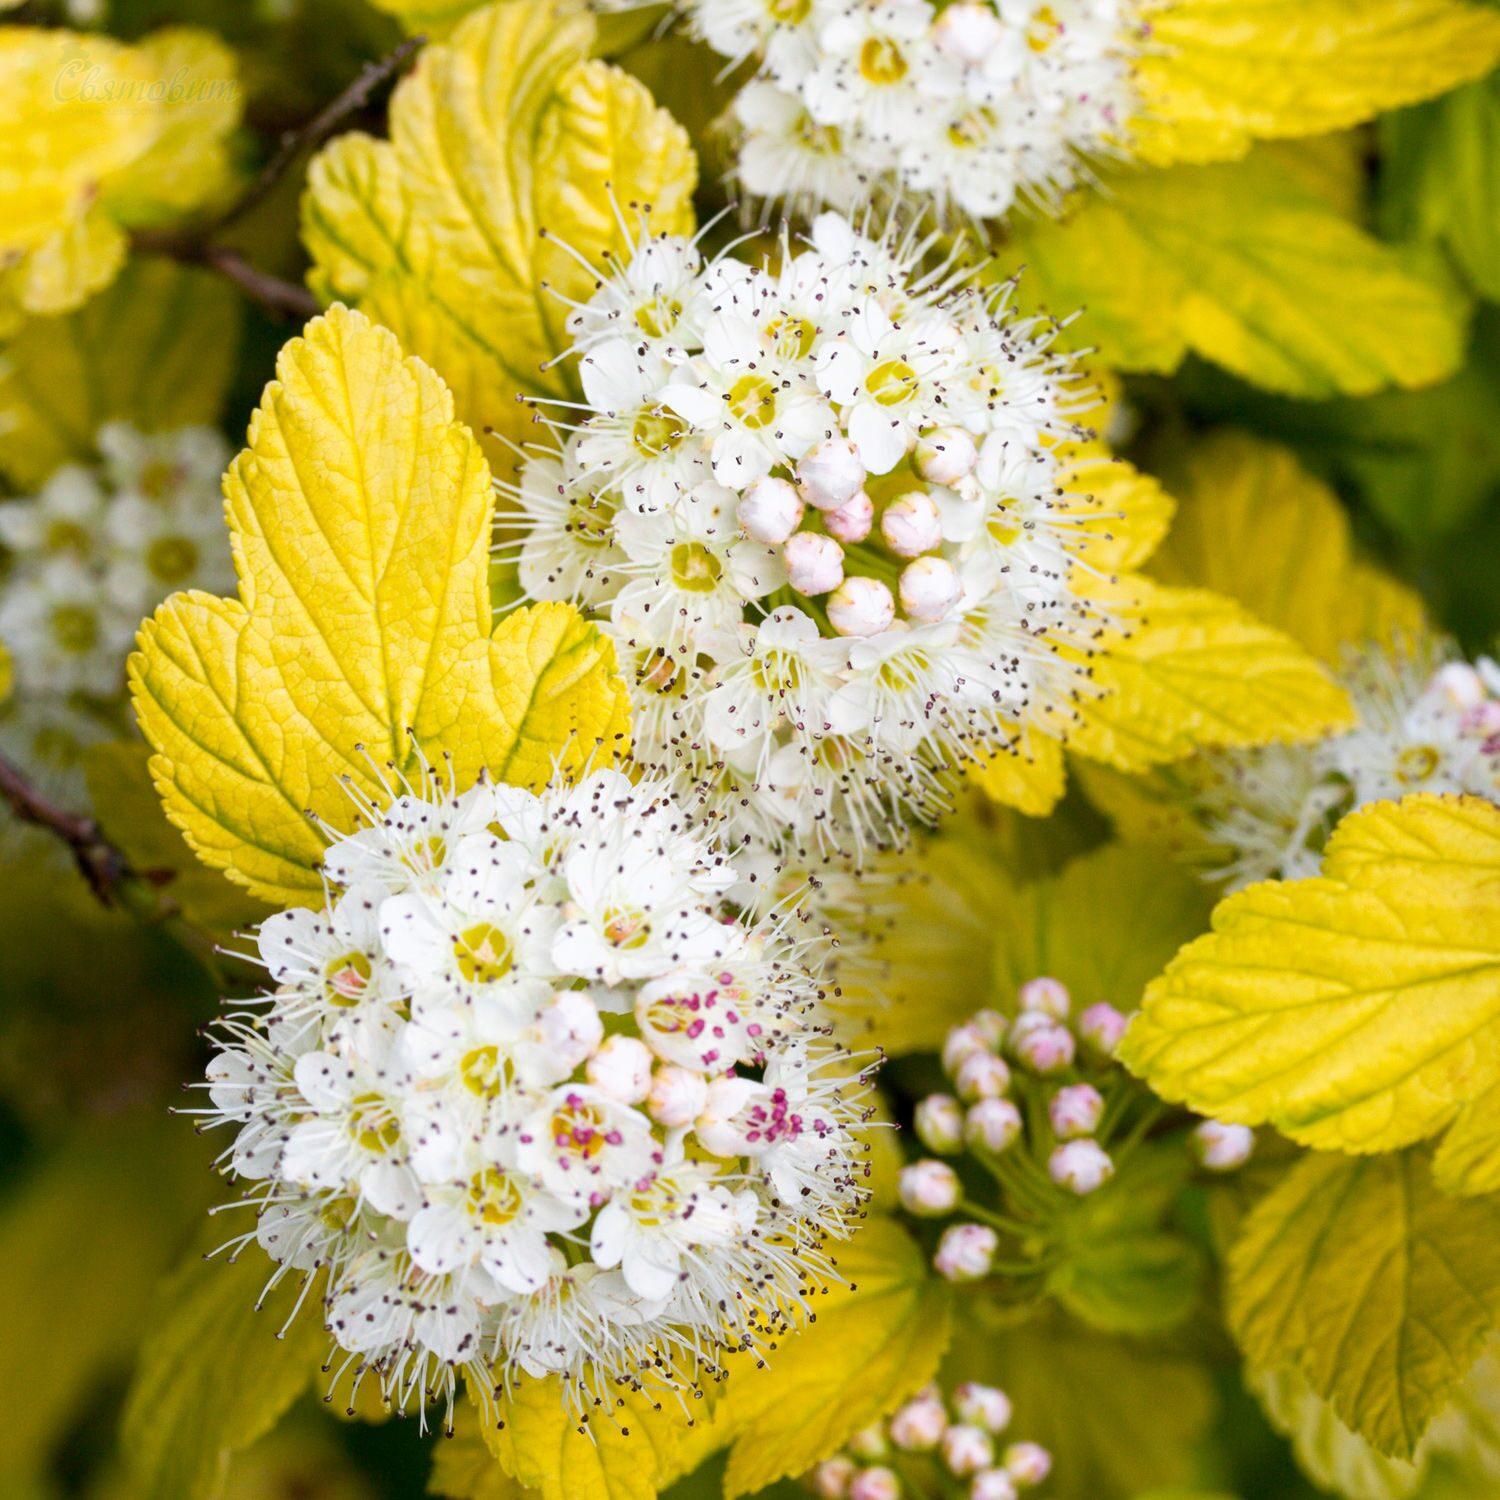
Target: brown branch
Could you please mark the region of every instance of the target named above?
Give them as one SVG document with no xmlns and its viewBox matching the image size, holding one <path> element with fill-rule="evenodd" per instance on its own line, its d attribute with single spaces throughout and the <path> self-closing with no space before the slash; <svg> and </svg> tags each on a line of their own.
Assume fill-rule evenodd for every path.
<svg viewBox="0 0 1500 1500">
<path fill-rule="evenodd" d="M 60 808 L 36 789 L 19 769 L 0 755 L 0 794 L 20 820 L 51 832 L 69 848 L 75 863 L 96 898 L 105 906 L 114 906 L 122 884 L 134 875 L 128 861 L 104 836 L 94 819 Z"/>
</svg>

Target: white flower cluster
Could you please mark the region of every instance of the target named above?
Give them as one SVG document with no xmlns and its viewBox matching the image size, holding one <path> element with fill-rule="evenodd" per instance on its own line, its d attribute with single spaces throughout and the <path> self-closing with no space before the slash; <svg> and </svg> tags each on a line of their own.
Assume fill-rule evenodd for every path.
<svg viewBox="0 0 1500 1500">
<path fill-rule="evenodd" d="M 817 1465 L 807 1479 L 808 1488 L 821 1500 L 908 1500 L 935 1495 L 965 1500 L 1017 1500 L 1021 1492 L 1042 1484 L 1052 1469 L 1051 1455 L 1040 1445 L 1027 1441 L 998 1444 L 1013 1419 L 1012 1403 L 1001 1388 L 967 1381 L 955 1387 L 947 1398 L 935 1384 L 923 1389 L 888 1418 L 856 1433 L 839 1453 Z M 924 1456 L 920 1485 L 914 1486 L 898 1472 L 906 1455 Z"/>
<path fill-rule="evenodd" d="M 0 589 L 0 637 L 13 657 L 19 695 L 114 700 L 123 692 L 125 659 L 141 620 L 175 589 L 232 590 L 235 579 L 224 534 L 219 482 L 230 453 L 219 433 L 198 427 L 145 436 L 124 423 L 102 427 L 96 439 L 104 461 L 98 469 L 71 464 L 58 470 L 34 498 L 0 502 L 0 543 L 12 555 Z"/>
<path fill-rule="evenodd" d="M 1124 150 L 1129 122 L 1139 111 L 1132 66 L 1147 33 L 1138 0 L 959 0 L 947 5 L 921 0 L 679 0 L 696 35 L 734 64 L 754 58 L 757 72 L 732 104 L 738 135 L 737 178 L 749 195 L 804 210 L 825 206 L 848 209 L 877 195 L 931 200 L 938 212 L 985 220 L 1003 215 L 1017 199 L 1051 205 L 1077 181 L 1085 158 Z"/>
<path fill-rule="evenodd" d="M 376 1371 L 386 1396 L 401 1407 L 452 1394 L 457 1372 L 470 1371 L 478 1397 L 521 1376 L 562 1375 L 578 1410 L 608 1396 L 610 1386 L 689 1387 L 725 1353 L 756 1346 L 782 1331 L 829 1268 L 823 1242 L 849 1233 L 865 1199 L 860 1067 L 818 1028 L 815 956 L 786 911 L 747 923 L 725 900 L 737 874 L 714 839 L 659 782 L 602 772 L 542 796 L 488 783 L 456 796 L 431 775 L 327 849 L 325 875 L 337 890 L 321 910 L 287 910 L 260 925 L 259 953 L 275 984 L 266 1010 L 229 1016 L 209 1070 L 210 1120 L 236 1128 L 226 1169 L 251 1182 L 258 1242 L 285 1272 L 326 1268 L 324 1317 L 349 1366 Z"/>
<path fill-rule="evenodd" d="M 1354 660 L 1344 679 L 1359 719 L 1353 730 L 1311 745 L 1270 747 L 1204 757 L 1201 781 L 1194 789 L 1193 813 L 1212 844 L 1232 851 L 1231 861 L 1214 872 L 1235 888 L 1275 876 L 1292 880 L 1317 873 L 1327 839 L 1342 816 L 1369 803 L 1421 792 L 1476 795 L 1500 802 L 1500 665 L 1485 657 L 1473 665 L 1460 660 L 1442 661 L 1439 647 L 1371 648 Z"/>
<path fill-rule="evenodd" d="M 1049 329 L 1008 313 L 1007 289 L 964 289 L 946 270 L 922 270 L 927 241 L 867 238 L 837 214 L 822 215 L 805 245 L 782 238 L 779 260 L 767 269 L 724 256 L 704 265 L 695 244 L 673 237 L 648 238 L 570 319 L 585 397 L 583 419 L 558 433 L 562 451 L 528 458 L 515 498 L 520 581 L 531 598 L 572 600 L 600 614 L 635 685 L 636 752 L 648 764 L 720 781 L 739 836 L 827 849 L 897 832 L 904 814 L 926 815 L 942 804 L 940 773 L 972 754 L 1012 746 L 1025 722 L 1057 728 L 1081 690 L 1100 617 L 1073 587 L 1078 524 L 1060 492 L 1056 441 L 1076 434 L 1066 416 L 1083 398 L 1064 389 L 1065 362 L 1047 351 Z"/>
</svg>

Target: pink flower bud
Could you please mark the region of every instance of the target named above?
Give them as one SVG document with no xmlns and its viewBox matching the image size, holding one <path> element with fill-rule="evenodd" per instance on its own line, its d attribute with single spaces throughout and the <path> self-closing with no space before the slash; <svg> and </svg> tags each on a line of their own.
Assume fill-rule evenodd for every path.
<svg viewBox="0 0 1500 1500">
<path fill-rule="evenodd" d="M 1010 1028 L 1010 1019 L 1001 1012 L 992 1008 L 978 1010 L 967 1022 L 981 1035 L 988 1046 L 997 1050 L 1004 1042 Z"/>
<path fill-rule="evenodd" d="M 995 1098 L 980 1101 L 969 1110 L 965 1118 L 963 1132 L 965 1141 L 974 1149 L 998 1155 L 1004 1152 L 1020 1137 L 1023 1127 L 1022 1117 L 1016 1105 L 1008 1099 Z"/>
<path fill-rule="evenodd" d="M 993 1434 L 1001 1433 L 1009 1424 L 1012 1416 L 1012 1405 L 1006 1393 L 1000 1388 L 975 1382 L 963 1382 L 953 1392 L 954 1408 L 961 1421 L 980 1427 Z"/>
<path fill-rule="evenodd" d="M 559 1080 L 568 1076 L 591 1056 L 603 1040 L 603 1024 L 595 1004 L 587 994 L 577 991 L 560 991 L 554 995 L 537 1016 L 534 1026 L 542 1044 L 539 1050 L 552 1065 Z"/>
<path fill-rule="evenodd" d="M 978 454 L 973 437 L 961 427 L 942 427 L 920 438 L 915 449 L 915 464 L 920 475 L 928 481 L 946 486 L 954 486 L 974 469 Z M 945 24 L 949 33 L 959 29 L 974 18 L 993 35 L 1001 33 L 1003 27 L 989 6 L 958 4 L 943 12 L 933 27 L 933 38 L 942 49 Z M 966 14 L 953 19 L 958 11 Z"/>
<path fill-rule="evenodd" d="M 960 1150 L 964 1135 L 964 1112 L 958 1101 L 950 1095 L 932 1094 L 918 1102 L 914 1112 L 914 1129 L 919 1139 L 929 1150 L 942 1154 L 953 1154 Z"/>
<path fill-rule="evenodd" d="M 1078 1019 L 1078 1033 L 1087 1048 L 1098 1057 L 1109 1058 L 1113 1056 L 1128 1024 L 1128 1018 L 1110 1004 L 1101 1002 L 1086 1009 Z"/>
<path fill-rule="evenodd" d="M 855 1463 L 850 1458 L 840 1455 L 822 1462 L 813 1469 L 811 1479 L 813 1493 L 820 1500 L 847 1500 L 849 1484 L 858 1471 Z"/>
<path fill-rule="evenodd" d="M 1065 1021 L 1070 1013 L 1071 997 L 1066 986 L 1054 978 L 1041 976 L 1029 980 L 1022 984 L 1018 992 L 1018 1009 L 1022 1011 L 1036 1011 L 1046 1014 L 1059 1021 Z"/>
<path fill-rule="evenodd" d="M 623 1104 L 634 1105 L 646 1099 L 650 1087 L 653 1057 L 648 1047 L 639 1039 L 621 1035 L 607 1037 L 588 1063 L 585 1071 L 589 1082 L 607 1096 Z"/>
<path fill-rule="evenodd" d="M 908 564 L 899 577 L 898 592 L 903 611 L 911 619 L 929 623 L 944 620 L 960 602 L 963 590 L 957 570 L 946 559 L 936 556 L 923 556 Z"/>
<path fill-rule="evenodd" d="M 837 508 L 824 513 L 824 523 L 829 533 L 842 543 L 853 544 L 864 540 L 870 534 L 874 519 L 874 506 L 869 494 L 861 490 Z"/>
<path fill-rule="evenodd" d="M 970 1500 L 1017 1500 L 1019 1489 L 1010 1474 L 1005 1469 L 986 1469 L 975 1475 L 971 1483 L 969 1494 Z"/>
<path fill-rule="evenodd" d="M 1048 1076 L 1062 1071 L 1071 1066 L 1075 1058 L 1076 1046 L 1073 1034 L 1067 1028 L 1048 1017 L 1042 1019 L 1041 1023 L 1029 1025 L 1012 1034 L 1012 1051 L 1017 1060 L 1030 1071 L 1040 1076 Z M 1022 1022 L 1036 1012 L 1021 1016 Z"/>
<path fill-rule="evenodd" d="M 940 514 L 935 502 L 927 491 L 913 490 L 902 495 L 886 507 L 880 519 L 881 534 L 892 552 L 902 558 L 915 558 L 936 548 L 942 541 Z"/>
<path fill-rule="evenodd" d="M 998 1248 L 998 1236 L 992 1228 L 984 1225 L 969 1223 L 951 1226 L 944 1231 L 934 1257 L 934 1265 L 939 1274 L 950 1281 L 963 1282 L 977 1280 L 988 1274 Z"/>
<path fill-rule="evenodd" d="M 986 1051 L 972 1053 L 961 1061 L 954 1075 L 955 1087 L 960 1098 L 968 1104 L 979 1100 L 999 1098 L 1007 1092 L 1010 1084 L 1010 1070 L 1002 1059 L 993 1053 Z"/>
<path fill-rule="evenodd" d="M 664 1127 L 673 1128 L 690 1124 L 702 1113 L 707 1101 L 708 1085 L 706 1078 L 686 1068 L 673 1065 L 663 1065 L 656 1070 L 647 1098 L 647 1110 L 653 1120 Z"/>
<path fill-rule="evenodd" d="M 847 1450 L 857 1459 L 867 1462 L 876 1461 L 888 1455 L 890 1450 L 884 1423 L 875 1422 L 859 1430 L 846 1443 Z"/>
<path fill-rule="evenodd" d="M 962 1423 L 949 1426 L 941 1441 L 941 1452 L 944 1463 L 953 1474 L 960 1477 L 971 1475 L 990 1466 L 994 1461 L 994 1447 L 990 1435 L 980 1427 Z"/>
<path fill-rule="evenodd" d="M 797 532 L 783 546 L 783 557 L 791 587 L 802 594 L 813 596 L 827 593 L 838 587 L 844 578 L 843 549 L 834 538 L 811 532 Z"/>
<path fill-rule="evenodd" d="M 1099 1091 L 1086 1083 L 1062 1087 L 1048 1103 L 1049 1119 L 1054 1132 L 1061 1141 L 1092 1135 L 1097 1129 L 1104 1111 L 1104 1100 Z"/>
<path fill-rule="evenodd" d="M 892 1443 L 899 1449 L 910 1452 L 927 1452 L 935 1448 L 948 1426 L 947 1414 L 941 1400 L 925 1395 L 916 1398 L 897 1410 L 890 1419 L 889 1430 Z"/>
<path fill-rule="evenodd" d="M 941 1055 L 942 1064 L 945 1071 L 952 1074 L 964 1058 L 972 1053 L 990 1050 L 983 1029 L 970 1022 L 950 1029 L 945 1038 Z"/>
<path fill-rule="evenodd" d="M 1483 679 L 1478 671 L 1467 662 L 1450 662 L 1439 668 L 1427 685 L 1425 696 L 1436 699 L 1457 710 L 1473 709 L 1485 701 L 1487 693 Z"/>
<path fill-rule="evenodd" d="M 805 509 L 804 502 L 794 486 L 785 480 L 766 475 L 754 482 L 738 501 L 737 517 L 744 532 L 755 541 L 774 546 L 784 543 L 799 529 Z"/>
<path fill-rule="evenodd" d="M 1254 1131 L 1243 1125 L 1229 1124 L 1212 1120 L 1205 1120 L 1193 1130 L 1190 1141 L 1193 1152 L 1197 1159 L 1206 1169 L 1217 1172 L 1227 1172 L 1237 1169 L 1250 1159 L 1255 1143 Z"/>
<path fill-rule="evenodd" d="M 807 452 L 796 466 L 797 484 L 802 496 L 807 503 L 822 511 L 835 510 L 854 497 L 864 487 L 866 472 L 855 445 L 845 437 L 833 437 L 820 442 Z"/>
<path fill-rule="evenodd" d="M 847 1492 L 848 1500 L 900 1500 L 902 1493 L 901 1481 L 894 1471 L 883 1466 L 863 1469 L 851 1481 Z"/>
<path fill-rule="evenodd" d="M 945 1163 L 934 1159 L 925 1159 L 903 1167 L 898 1178 L 898 1195 L 903 1206 L 912 1214 L 923 1217 L 941 1217 L 953 1211 L 961 1195 L 959 1179 L 953 1169 Z"/>
<path fill-rule="evenodd" d="M 1091 1194 L 1112 1178 L 1115 1170 L 1111 1158 L 1095 1140 L 1085 1138 L 1068 1141 L 1056 1147 L 1051 1154 L 1048 1164 L 1049 1175 L 1056 1184 L 1080 1196 Z"/>
<path fill-rule="evenodd" d="M 1022 1442 L 1008 1446 L 1004 1455 L 1004 1466 L 1019 1486 L 1027 1488 L 1041 1484 L 1052 1470 L 1052 1459 L 1048 1450 L 1033 1442 Z"/>
<path fill-rule="evenodd" d="M 880 580 L 863 576 L 849 577 L 832 593 L 827 602 L 828 619 L 837 633 L 844 636 L 869 637 L 888 629 L 895 618 L 895 603 L 888 586 Z"/>
</svg>

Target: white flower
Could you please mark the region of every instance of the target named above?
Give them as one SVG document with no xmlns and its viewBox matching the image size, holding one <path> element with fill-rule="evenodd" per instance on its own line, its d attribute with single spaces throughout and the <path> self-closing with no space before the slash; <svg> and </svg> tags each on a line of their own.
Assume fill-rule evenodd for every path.
<svg viewBox="0 0 1500 1500">
<path fill-rule="evenodd" d="M 12 656 L 17 685 L 24 694 L 64 695 L 78 693 L 105 700 L 118 696 L 123 684 L 124 662 L 140 619 L 106 596 L 95 573 L 73 557 L 59 554 L 31 567 L 22 567 L 6 580 L 0 595 L 0 637 Z"/>
<path fill-rule="evenodd" d="M 17 554 L 44 556 L 70 555 L 85 560 L 98 551 L 109 500 L 94 474 L 80 465 L 68 465 L 55 472 L 35 498 L 13 500 L 0 504 L 0 543 Z"/>
</svg>

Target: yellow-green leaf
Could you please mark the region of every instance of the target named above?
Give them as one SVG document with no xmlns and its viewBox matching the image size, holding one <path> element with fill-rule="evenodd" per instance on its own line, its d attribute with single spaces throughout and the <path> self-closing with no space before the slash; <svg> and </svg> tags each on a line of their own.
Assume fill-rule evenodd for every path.
<svg viewBox="0 0 1500 1500">
<path fill-rule="evenodd" d="M 20 490 L 35 490 L 61 463 L 94 459 L 98 428 L 113 420 L 129 421 L 146 432 L 216 422 L 236 360 L 241 312 L 234 290 L 211 273 L 182 269 L 160 258 L 131 261 L 110 288 L 67 317 L 27 319 L 0 347 L 0 469 Z"/>
<path fill-rule="evenodd" d="M 483 0 L 370 0 L 375 8 L 396 17 L 410 34 L 438 38 L 447 34 L 457 22 L 480 5 Z"/>
<path fill-rule="evenodd" d="M 427 1486 L 427 1493 L 451 1500 L 523 1500 L 528 1491 L 508 1475 L 480 1432 L 478 1412 L 471 1408 L 455 1411 L 455 1430 L 452 1436 L 445 1436 L 434 1445 L 432 1467 Z"/>
<path fill-rule="evenodd" d="M 1256 137 L 1316 135 L 1354 125 L 1390 108 L 1431 97 L 1486 72 L 1500 60 L 1500 14 L 1464 0 L 1151 0 L 1146 8 L 1152 40 L 1138 61 L 1136 75 L 1144 106 L 1135 145 L 1149 161 L 1208 160 L 1242 154 Z"/>
<path fill-rule="evenodd" d="M 1212 932 L 1187 946 L 1152 984 L 1123 1044 L 1121 1057 L 1161 1095 L 1216 1118 L 1250 1124 L 1270 1123 L 1308 1146 L 1358 1152 L 1388 1151 L 1433 1135 L 1500 1078 L 1500 807 L 1481 799 L 1421 796 L 1368 806 L 1344 819 L 1329 842 L 1320 877 L 1292 882 L 1267 881 L 1231 895 L 1215 909 Z"/>
<path fill-rule="evenodd" d="M 237 1261 L 190 1259 L 161 1289 L 122 1416 L 121 1441 L 132 1473 L 151 1500 L 211 1500 L 218 1494 L 231 1456 L 268 1432 L 311 1381 L 314 1351 L 329 1341 L 315 1310 L 293 1317 L 301 1289 L 299 1276 L 286 1276 L 268 1296 L 263 1293 L 274 1266 L 254 1247 Z"/>
<path fill-rule="evenodd" d="M 1248 1216 L 1229 1260 L 1228 1318 L 1251 1364 L 1270 1370 L 1294 1364 L 1343 1421 L 1382 1454 L 1410 1460 L 1430 1422 L 1474 1365 L 1500 1311 L 1500 1203 L 1453 1199 L 1434 1186 L 1427 1153 L 1410 1151 L 1363 1158 L 1314 1153 L 1304 1158 Z"/>
<path fill-rule="evenodd" d="M 1020 294 L 1062 316 L 1087 308 L 1079 330 L 1107 361 L 1123 369 L 1170 373 L 1190 351 L 1214 361 L 1253 383 L 1293 395 L 1316 398 L 1430 384 L 1459 368 L 1463 355 L 1468 304 L 1448 275 L 1368 236 L 1269 154 L 1254 153 L 1240 163 L 1116 174 L 1062 218 L 1021 223 L 1001 255 L 1005 266 L 1026 266 Z"/>
<path fill-rule="evenodd" d="M 492 429 L 518 442 L 539 436 L 533 415 L 516 396 L 567 398 L 575 393 L 573 373 L 561 366 L 542 368 L 572 343 L 564 328 L 567 301 L 589 296 L 595 279 L 574 255 L 597 267 L 628 248 L 621 221 L 634 233 L 648 208 L 653 230 L 672 233 L 691 227 L 696 164 L 685 134 L 635 79 L 600 61 L 587 61 L 596 22 L 575 0 L 508 0 L 467 16 L 448 41 L 428 47 L 391 102 L 389 143 L 356 133 L 339 137 L 313 161 L 303 208 L 304 237 L 315 266 L 309 280 L 320 297 L 348 299 L 394 330 L 406 348 L 430 362 L 452 388 L 460 415 L 478 430 Z"/>
<path fill-rule="evenodd" d="M 1353 714 L 1346 695 L 1329 674 L 1287 635 L 1264 625 L 1231 600 L 1203 590 L 1166 588 L 1136 576 L 1095 591 L 1126 633 L 1107 636 L 1091 666 L 1097 696 L 1083 695 L 1077 706 L 1081 722 L 1066 732 L 1068 748 L 1125 770 L 1141 769 L 1181 758 L 1196 749 L 1312 739 L 1350 724 Z"/>
<path fill-rule="evenodd" d="M 489 469 L 441 381 L 422 361 L 404 356 L 392 333 L 337 307 L 286 346 L 225 487 L 243 600 L 223 600 L 196 593 L 173 596 L 143 627 L 129 673 L 139 720 L 153 748 L 152 774 L 171 818 L 201 857 L 266 899 L 285 901 L 320 892 L 321 837 L 305 815 L 309 810 L 338 827 L 353 826 L 345 776 L 372 797 L 384 795 L 376 767 L 388 760 L 410 771 L 418 751 L 450 754 L 460 784 L 484 772 L 522 784 L 543 784 L 558 762 L 565 773 L 625 744 L 626 698 L 609 643 L 569 606 L 545 605 L 513 612 L 493 632 L 487 580 L 492 499 Z"/>
</svg>

